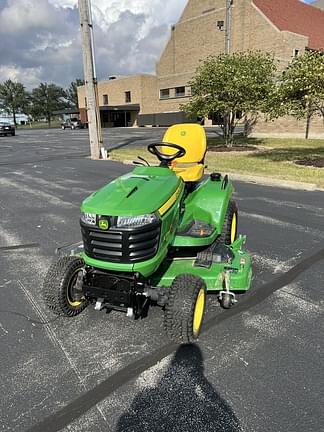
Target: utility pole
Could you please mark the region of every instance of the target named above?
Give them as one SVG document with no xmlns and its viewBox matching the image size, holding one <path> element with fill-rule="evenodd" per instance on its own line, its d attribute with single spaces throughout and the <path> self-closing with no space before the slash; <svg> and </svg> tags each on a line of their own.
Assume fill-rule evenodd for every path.
<svg viewBox="0 0 324 432">
<path fill-rule="evenodd" d="M 231 51 L 231 40 L 232 14 L 232 10 L 233 0 L 226 0 L 226 8 L 225 29 L 225 55 L 229 55 Z M 224 133 L 226 144 L 227 145 L 228 144 L 230 128 L 230 114 L 225 114 L 224 117 Z"/>
<path fill-rule="evenodd" d="M 231 43 L 232 23 L 232 10 L 233 0 L 226 0 L 226 11 L 225 30 L 225 54 L 230 54 L 231 50 Z"/>
<path fill-rule="evenodd" d="M 84 74 L 87 105 L 87 111 L 89 134 L 91 159 L 99 159 L 102 145 L 101 125 L 97 91 L 97 80 L 95 76 L 94 67 L 92 32 L 92 21 L 90 17 L 89 0 L 78 0 L 80 18 L 81 32 L 81 37 L 83 57 Z"/>
</svg>

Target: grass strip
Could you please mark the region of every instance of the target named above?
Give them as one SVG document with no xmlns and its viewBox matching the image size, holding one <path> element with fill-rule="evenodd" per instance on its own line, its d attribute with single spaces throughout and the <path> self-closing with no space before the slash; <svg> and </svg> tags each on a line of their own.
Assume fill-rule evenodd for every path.
<svg viewBox="0 0 324 432">
<path fill-rule="evenodd" d="M 243 175 L 268 177 L 274 179 L 308 183 L 314 184 L 321 188 L 324 188 L 324 168 L 317 168 L 306 166 L 296 165 L 295 161 L 307 159 L 324 159 L 324 140 L 284 139 L 256 139 L 252 138 L 248 139 L 238 139 L 235 145 L 241 146 L 244 145 L 255 147 L 255 151 L 247 151 L 217 152 L 217 147 L 224 144 L 222 139 L 216 138 L 212 138 L 208 140 L 208 152 L 206 157 L 206 161 L 209 171 L 218 171 L 223 173 L 230 172 Z M 138 155 L 145 158 L 151 163 L 156 164 L 156 160 L 153 156 L 149 154 L 145 147 L 139 146 L 130 146 L 121 149 L 115 150 L 110 153 L 110 158 L 114 160 L 123 161 L 129 161 L 136 160 Z"/>
</svg>

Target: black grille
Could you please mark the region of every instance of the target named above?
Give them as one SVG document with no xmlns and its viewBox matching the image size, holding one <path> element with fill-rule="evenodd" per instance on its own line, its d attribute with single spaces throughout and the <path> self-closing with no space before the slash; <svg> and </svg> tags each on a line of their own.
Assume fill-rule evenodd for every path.
<svg viewBox="0 0 324 432">
<path fill-rule="evenodd" d="M 140 228 L 121 229 L 112 227 L 105 231 L 93 226 L 87 226 L 81 222 L 81 229 L 84 245 L 85 252 L 89 257 L 103 261 L 123 263 L 134 263 L 144 261 L 154 257 L 158 249 L 160 236 L 160 221 Z"/>
</svg>

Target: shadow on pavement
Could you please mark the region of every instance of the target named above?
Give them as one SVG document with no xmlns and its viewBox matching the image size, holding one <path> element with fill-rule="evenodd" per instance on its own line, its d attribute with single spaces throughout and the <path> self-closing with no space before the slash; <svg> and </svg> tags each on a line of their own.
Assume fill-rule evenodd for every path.
<svg viewBox="0 0 324 432">
<path fill-rule="evenodd" d="M 238 432 L 242 431 L 238 421 L 231 407 L 215 390 L 204 375 L 203 357 L 199 347 L 195 345 L 187 345 L 179 347 L 169 367 L 155 387 L 143 390 L 136 396 L 129 410 L 120 417 L 117 427 L 115 432 L 180 432 L 184 431 L 197 432 Z"/>
</svg>

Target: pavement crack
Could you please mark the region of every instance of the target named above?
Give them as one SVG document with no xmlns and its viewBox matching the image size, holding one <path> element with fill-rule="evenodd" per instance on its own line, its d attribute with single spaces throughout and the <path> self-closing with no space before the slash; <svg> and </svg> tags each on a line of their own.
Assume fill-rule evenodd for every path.
<svg viewBox="0 0 324 432">
<path fill-rule="evenodd" d="M 296 298 L 313 306 L 321 310 L 322 311 L 324 311 L 324 308 L 322 304 L 318 302 L 315 302 L 311 300 L 310 299 L 294 293 L 285 289 L 282 289 L 281 291 L 289 296 Z"/>
<path fill-rule="evenodd" d="M 22 250 L 24 249 L 39 248 L 40 246 L 40 244 L 38 243 L 29 243 L 31 244 L 26 244 L 7 246 L 0 246 L 0 251 L 21 250 L 20 249 Z"/>
</svg>

